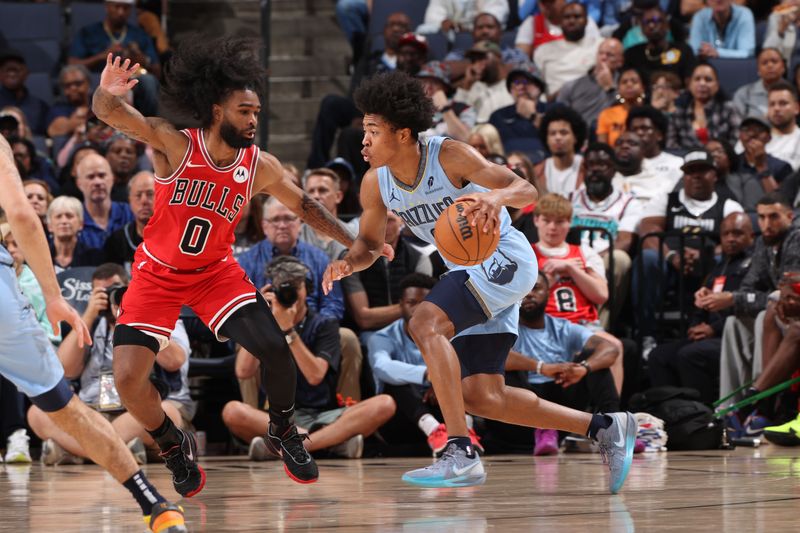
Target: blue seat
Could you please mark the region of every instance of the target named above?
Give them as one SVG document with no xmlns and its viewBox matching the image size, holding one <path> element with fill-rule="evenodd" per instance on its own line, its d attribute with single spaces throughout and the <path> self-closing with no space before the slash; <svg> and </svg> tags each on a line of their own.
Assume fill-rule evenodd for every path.
<svg viewBox="0 0 800 533">
<path fill-rule="evenodd" d="M 83 27 L 94 23 L 103 21 L 106 16 L 106 10 L 104 2 L 71 2 L 69 9 L 69 35 L 74 36 L 76 32 Z M 132 25 L 138 25 L 135 6 L 131 12 L 128 22 Z"/>
<path fill-rule="evenodd" d="M 428 4 L 428 0 L 403 0 L 401 3 L 396 0 L 373 0 L 372 9 L 369 22 L 368 31 L 372 37 L 382 34 L 386 20 L 390 14 L 400 11 L 405 13 L 411 19 L 411 30 L 414 31 L 423 21 L 426 8 Z"/>
<path fill-rule="evenodd" d="M 472 34 L 471 32 L 460 32 L 456 34 L 456 38 L 452 48 L 456 50 L 461 50 L 465 51 L 470 49 L 474 45 Z"/>
<path fill-rule="evenodd" d="M 0 5 L 0 31 L 8 41 L 17 40 L 27 40 L 50 39 L 60 42 L 63 37 L 63 21 L 61 9 L 59 3 L 26 3 L 2 1 Z"/>
<path fill-rule="evenodd" d="M 43 72 L 38 72 L 34 73 L 30 73 L 25 84 L 30 93 L 46 102 L 48 105 L 52 105 L 54 100 L 53 83 L 53 78 L 49 73 Z"/>
<path fill-rule="evenodd" d="M 716 68 L 719 74 L 719 79 L 720 85 L 730 98 L 739 87 L 753 82 L 758 79 L 756 58 L 738 59 L 725 59 L 715 58 L 710 60 L 711 64 Z"/>
<path fill-rule="evenodd" d="M 428 61 L 439 60 L 443 60 L 447 54 L 450 48 L 450 44 L 445 35 L 440 32 L 433 34 L 428 34 L 425 36 L 427 40 L 429 49 L 428 54 Z"/>
<path fill-rule="evenodd" d="M 39 40 L 9 40 L 9 46 L 21 52 L 25 59 L 28 68 L 30 72 L 44 72 L 50 74 L 55 74 L 59 63 L 61 50 L 59 41 L 51 39 L 43 39 Z"/>
</svg>

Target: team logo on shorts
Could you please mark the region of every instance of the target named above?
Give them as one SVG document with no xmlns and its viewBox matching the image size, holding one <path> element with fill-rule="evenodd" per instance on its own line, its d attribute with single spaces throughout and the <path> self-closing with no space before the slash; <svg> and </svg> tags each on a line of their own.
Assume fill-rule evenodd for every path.
<svg viewBox="0 0 800 533">
<path fill-rule="evenodd" d="M 502 251 L 498 250 L 498 253 L 503 257 L 493 257 L 492 261 L 487 270 L 482 264 L 481 267 L 483 270 L 489 281 L 498 285 L 505 285 L 511 282 L 518 268 L 518 264 L 503 253 Z"/>
<path fill-rule="evenodd" d="M 248 169 L 243 166 L 239 166 L 235 171 L 233 175 L 233 178 L 236 183 L 243 183 L 247 181 L 249 177 L 249 173 Z"/>
</svg>

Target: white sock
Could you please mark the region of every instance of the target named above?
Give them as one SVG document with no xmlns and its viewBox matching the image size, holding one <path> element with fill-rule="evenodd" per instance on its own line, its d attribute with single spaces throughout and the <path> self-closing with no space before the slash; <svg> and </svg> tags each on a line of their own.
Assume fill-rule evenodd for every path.
<svg viewBox="0 0 800 533">
<path fill-rule="evenodd" d="M 428 413 L 421 416 L 418 421 L 418 426 L 425 435 L 428 436 L 436 430 L 441 423 L 434 417 Z"/>
<path fill-rule="evenodd" d="M 473 427 L 473 418 L 471 415 L 467 414 L 465 416 L 466 425 L 468 430 L 472 429 Z"/>
</svg>

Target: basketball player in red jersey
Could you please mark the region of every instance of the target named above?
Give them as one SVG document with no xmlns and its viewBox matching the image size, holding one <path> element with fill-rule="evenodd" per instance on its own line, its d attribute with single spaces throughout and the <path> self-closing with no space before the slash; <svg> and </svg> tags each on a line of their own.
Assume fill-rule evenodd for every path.
<svg viewBox="0 0 800 533">
<path fill-rule="evenodd" d="M 304 434 L 299 435 L 293 421 L 297 369 L 285 338 L 291 331 L 281 331 L 266 302 L 231 255 L 234 233 L 243 208 L 255 193 L 270 193 L 314 227 L 349 247 L 354 239 L 344 225 L 292 183 L 277 159 L 254 145 L 260 105 L 259 92 L 265 80 L 255 41 L 239 38 L 187 39 L 168 64 L 164 92 L 172 109 L 200 118 L 202 128 L 179 130 L 162 118 L 145 118 L 122 98 L 137 82 L 134 76 L 139 67 L 110 54 L 93 99 L 93 111 L 103 122 L 153 147 L 156 182 L 154 214 L 143 232 L 144 240 L 135 254 L 131 283 L 123 298 L 114 334 L 113 365 L 116 385 L 125 408 L 150 432 L 162 452 L 177 492 L 186 497 L 196 495 L 205 485 L 205 473 L 196 463 L 196 444 L 192 435 L 177 428 L 161 409 L 159 394 L 148 378 L 157 352 L 166 345 L 183 305 L 189 305 L 220 339 L 231 338 L 259 358 L 269 401 L 270 426 L 265 428 L 266 440 L 283 459 L 286 473 L 298 483 L 311 483 L 318 479 L 318 467 L 303 446 Z"/>
</svg>

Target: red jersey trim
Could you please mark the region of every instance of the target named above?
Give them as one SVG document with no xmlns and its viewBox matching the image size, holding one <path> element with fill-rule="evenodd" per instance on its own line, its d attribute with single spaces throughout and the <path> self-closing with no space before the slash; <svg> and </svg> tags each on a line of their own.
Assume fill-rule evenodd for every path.
<svg viewBox="0 0 800 533">
<path fill-rule="evenodd" d="M 228 318 L 237 310 L 243 306 L 258 301 L 254 291 L 249 293 L 242 294 L 232 299 L 219 310 L 209 322 L 209 327 L 219 339 L 219 330 Z"/>
<path fill-rule="evenodd" d="M 197 130 L 197 139 L 200 151 L 209 166 L 214 170 L 220 172 L 226 172 L 233 169 L 240 164 L 246 150 L 241 148 L 238 151 L 237 156 L 233 163 L 225 167 L 219 167 L 213 163 L 212 159 L 208 153 L 205 145 L 203 133 L 203 128 Z"/>
<path fill-rule="evenodd" d="M 179 270 L 179 269 L 169 264 L 162 261 L 153 255 L 147 248 L 146 244 L 143 241 L 142 245 L 142 249 L 148 257 L 154 261 L 162 266 L 169 268 L 173 270 Z"/>
<path fill-rule="evenodd" d="M 188 137 L 189 143 L 186 152 L 185 152 L 181 162 L 175 171 L 167 177 L 162 178 L 154 174 L 154 180 L 160 184 L 167 184 L 173 181 L 184 170 L 192 155 L 194 150 L 194 143 L 191 135 L 185 130 L 178 130 Z"/>
<path fill-rule="evenodd" d="M 254 153 L 252 157 L 250 172 L 249 176 L 248 195 L 247 200 L 249 201 L 253 196 L 253 186 L 255 179 L 258 165 L 260 150 L 258 146 L 254 145 Z"/>
</svg>

